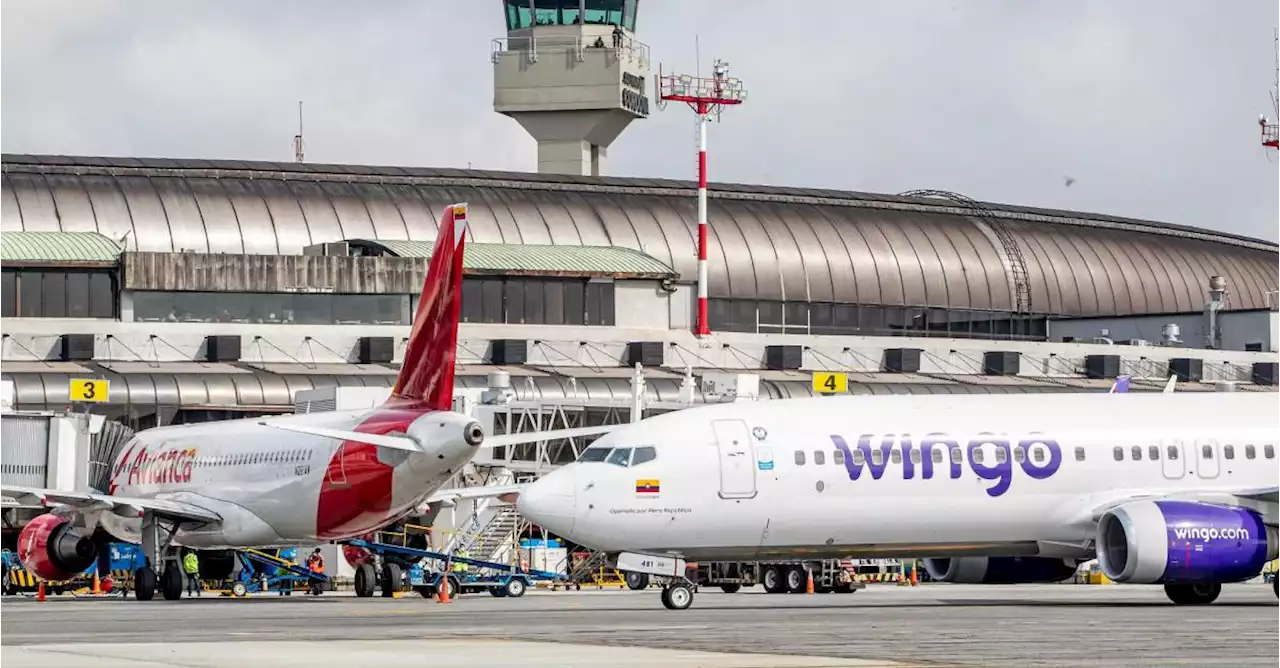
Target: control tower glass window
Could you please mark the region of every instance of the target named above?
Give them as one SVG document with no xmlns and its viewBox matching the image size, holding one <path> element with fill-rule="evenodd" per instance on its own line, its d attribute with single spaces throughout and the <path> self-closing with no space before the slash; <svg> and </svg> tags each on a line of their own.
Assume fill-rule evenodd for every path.
<svg viewBox="0 0 1280 668">
<path fill-rule="evenodd" d="M 583 23 L 593 25 L 619 25 L 634 32 L 635 28 L 638 0 L 587 0 L 581 3 L 576 0 L 504 0 L 505 13 L 508 30 L 527 29 L 532 26 L 576 25 Z"/>
</svg>

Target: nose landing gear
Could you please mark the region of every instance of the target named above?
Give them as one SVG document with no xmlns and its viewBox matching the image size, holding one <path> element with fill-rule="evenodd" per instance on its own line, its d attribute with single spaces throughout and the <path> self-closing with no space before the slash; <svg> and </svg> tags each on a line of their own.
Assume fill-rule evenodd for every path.
<svg viewBox="0 0 1280 668">
<path fill-rule="evenodd" d="M 661 598 L 663 604 L 667 609 L 676 610 L 683 610 L 689 608 L 693 602 L 694 594 L 694 588 L 692 584 L 686 581 L 678 580 L 666 585 L 662 591 Z"/>
</svg>

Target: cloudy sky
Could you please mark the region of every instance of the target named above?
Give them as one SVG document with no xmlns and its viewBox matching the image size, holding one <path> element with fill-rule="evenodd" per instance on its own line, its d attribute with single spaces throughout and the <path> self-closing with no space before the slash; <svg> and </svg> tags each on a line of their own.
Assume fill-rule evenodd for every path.
<svg viewBox="0 0 1280 668">
<path fill-rule="evenodd" d="M 705 74 L 713 57 L 728 59 L 751 93 L 749 104 L 726 113 L 710 134 L 712 180 L 897 192 L 917 188 L 951 189 L 977 199 L 1101 212 L 1214 228 L 1277 241 L 1277 153 L 1260 146 L 1257 116 L 1272 114 L 1274 0 L 1075 0 L 1066 3 L 1047 0 L 643 0 L 637 34 L 668 69 L 694 70 L 696 36 Z M 305 100 L 308 161 L 536 170 L 535 144 L 514 121 L 492 112 L 491 40 L 504 32 L 500 0 L 291 0 L 176 3 L 163 0 L 5 0 L 0 18 L 0 147 L 6 152 L 291 160 L 297 100 Z M 610 149 L 609 174 L 693 178 L 695 145 L 692 113 L 670 107 L 630 127 Z"/>
</svg>

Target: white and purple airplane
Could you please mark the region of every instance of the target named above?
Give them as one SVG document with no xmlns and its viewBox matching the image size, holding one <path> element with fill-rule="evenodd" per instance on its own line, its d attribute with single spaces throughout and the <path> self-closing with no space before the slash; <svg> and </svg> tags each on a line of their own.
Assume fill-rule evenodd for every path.
<svg viewBox="0 0 1280 668">
<path fill-rule="evenodd" d="M 558 469 L 520 492 L 517 505 L 522 515 L 557 535 L 609 554 L 619 570 L 669 577 L 661 598 L 668 609 L 690 607 L 694 592 L 685 577 L 685 561 L 750 561 L 835 558 L 922 558 L 932 578 L 946 582 L 1006 584 L 1061 581 L 1073 576 L 1080 563 L 1096 558 L 1106 576 L 1117 583 L 1161 584 L 1174 604 L 1207 604 L 1218 598 L 1222 584 L 1255 578 L 1277 554 L 1280 413 L 1274 393 L 1118 393 L 975 396 L 845 396 L 718 404 L 669 413 L 620 427 L 595 441 L 576 462 Z"/>
<path fill-rule="evenodd" d="M 61 581 L 91 566 L 101 547 L 91 536 L 98 525 L 119 540 L 142 544 L 147 561 L 134 575 L 135 597 L 150 600 L 158 584 L 165 599 L 180 598 L 184 579 L 170 546 L 212 549 L 282 546 L 342 540 L 363 536 L 402 518 L 426 503 L 507 494 L 516 486 L 491 486 L 449 490 L 439 489 L 482 448 L 600 433 L 609 427 L 573 429 L 486 437 L 479 423 L 451 410 L 466 224 L 466 204 L 448 206 L 442 218 L 403 361 L 390 398 L 377 408 L 225 421 L 157 428 L 140 432 L 115 455 L 107 491 L 83 492 L 4 486 L 0 491 L 20 504 L 50 507 L 50 511 L 31 520 L 20 533 L 17 552 L 24 566 L 43 580 Z"/>
</svg>

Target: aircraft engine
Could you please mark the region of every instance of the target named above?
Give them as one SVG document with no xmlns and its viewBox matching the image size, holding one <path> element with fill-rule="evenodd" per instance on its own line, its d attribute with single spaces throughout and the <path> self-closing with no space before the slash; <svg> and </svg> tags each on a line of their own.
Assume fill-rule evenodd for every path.
<svg viewBox="0 0 1280 668">
<path fill-rule="evenodd" d="M 82 534 L 65 518 L 47 512 L 31 520 L 21 531 L 18 542 L 18 555 L 23 565 L 30 571 L 44 580 L 53 581 L 63 581 L 71 578 L 93 565 L 96 557 L 96 547 L 91 536 Z"/>
<path fill-rule="evenodd" d="M 924 560 L 925 568 L 935 581 L 969 584 L 1017 584 L 1058 582 L 1073 576 L 1078 568 L 1073 560 L 1038 557 L 959 557 L 955 558 L 929 558 Z"/>
<path fill-rule="evenodd" d="M 1187 501 L 1161 500 L 1126 503 L 1105 513 L 1098 523 L 1096 541 L 1099 565 L 1103 573 L 1114 582 L 1144 584 L 1190 582 L 1220 583 L 1242 581 L 1257 576 L 1267 561 L 1277 558 L 1277 528 L 1265 526 L 1259 514 L 1250 509 Z"/>
</svg>

